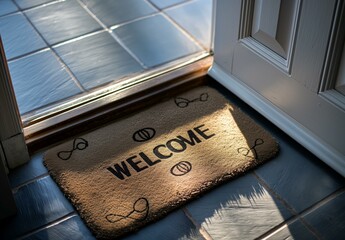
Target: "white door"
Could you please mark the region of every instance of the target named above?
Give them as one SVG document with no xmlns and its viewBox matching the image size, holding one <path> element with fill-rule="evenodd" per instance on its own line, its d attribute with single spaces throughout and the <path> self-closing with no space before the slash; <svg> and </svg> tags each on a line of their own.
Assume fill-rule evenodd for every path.
<svg viewBox="0 0 345 240">
<path fill-rule="evenodd" d="M 320 158 L 340 173 L 345 177 L 345 97 L 340 92 L 338 75 L 344 41 L 344 4 L 341 0 L 216 0 L 214 52 L 214 63 L 209 74 L 241 98 Z"/>
</svg>

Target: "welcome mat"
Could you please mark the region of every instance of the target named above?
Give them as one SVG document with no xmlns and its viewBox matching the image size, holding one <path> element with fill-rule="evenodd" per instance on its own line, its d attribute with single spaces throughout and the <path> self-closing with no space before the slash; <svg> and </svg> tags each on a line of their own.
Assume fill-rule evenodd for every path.
<svg viewBox="0 0 345 240">
<path fill-rule="evenodd" d="M 111 239 L 134 230 L 166 214 L 202 192 L 255 166 L 273 157 L 278 151 L 278 144 L 266 131 L 238 109 L 230 104 L 220 93 L 210 87 L 200 87 L 162 103 L 91 132 L 77 137 L 47 151 L 45 155 L 45 163 L 50 173 L 70 200 L 96 237 L 102 239 Z"/>
</svg>

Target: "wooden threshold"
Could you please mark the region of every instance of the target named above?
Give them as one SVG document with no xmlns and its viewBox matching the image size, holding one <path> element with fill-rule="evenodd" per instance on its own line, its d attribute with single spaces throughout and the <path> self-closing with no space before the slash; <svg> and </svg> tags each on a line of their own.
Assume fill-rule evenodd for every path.
<svg viewBox="0 0 345 240">
<path fill-rule="evenodd" d="M 24 128 L 24 132 L 26 143 L 31 154 L 38 150 L 72 137 L 81 133 L 95 129 L 114 120 L 125 116 L 137 110 L 144 108 L 189 89 L 206 83 L 208 70 L 212 64 L 213 59 L 212 55 L 202 59 L 173 71 L 158 76 L 144 82 L 139 83 L 128 88 L 99 98 L 87 103 L 43 120 L 39 121 Z"/>
</svg>

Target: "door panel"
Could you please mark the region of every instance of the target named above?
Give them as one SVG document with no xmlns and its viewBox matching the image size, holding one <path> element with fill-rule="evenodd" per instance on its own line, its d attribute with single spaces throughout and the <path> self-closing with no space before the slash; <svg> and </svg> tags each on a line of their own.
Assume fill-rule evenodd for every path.
<svg viewBox="0 0 345 240">
<path fill-rule="evenodd" d="M 257 0 L 254 4 L 254 11 L 253 15 L 251 36 L 258 41 L 274 51 L 280 55 L 285 56 L 285 52 L 283 48 L 277 39 L 277 35 L 279 16 L 280 5 L 281 1 L 277 0 Z"/>
<path fill-rule="evenodd" d="M 292 69 L 292 77 L 308 89 L 316 93 L 318 92 L 324 63 L 325 62 L 326 52 L 331 31 L 337 0 L 304 0 L 302 4 L 298 29 L 297 33 L 297 39 L 296 43 Z"/>
<path fill-rule="evenodd" d="M 341 138 L 345 135 L 345 111 L 328 99 L 319 94 L 320 85 L 324 74 L 326 59 L 329 54 L 329 40 L 331 39 L 333 26 L 340 16 L 337 12 L 339 8 L 343 8 L 343 1 L 331 0 L 298 0 L 294 1 L 248 0 L 217 0 L 214 53 L 214 64 L 210 72 L 212 76 L 264 115 L 315 154 L 345 176 L 345 145 Z M 226 15 L 235 20 L 236 25 L 232 25 L 232 28 L 226 27 Z"/>
<path fill-rule="evenodd" d="M 239 42 L 235 44 L 235 48 L 242 47 L 249 48 L 253 53 L 257 53 L 253 56 L 265 59 L 269 62 L 290 75 L 292 53 L 295 40 L 297 35 L 295 34 L 299 15 L 300 0 L 285 0 L 279 1 L 273 0 L 245 0 L 241 5 L 242 12 L 240 16 L 241 19 L 241 23 L 239 27 L 240 35 L 238 38 Z"/>
</svg>

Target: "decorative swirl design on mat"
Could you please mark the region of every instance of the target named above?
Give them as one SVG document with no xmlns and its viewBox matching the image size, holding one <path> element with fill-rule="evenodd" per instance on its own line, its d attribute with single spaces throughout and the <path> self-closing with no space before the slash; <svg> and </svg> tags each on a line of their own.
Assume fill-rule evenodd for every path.
<svg viewBox="0 0 345 240">
<path fill-rule="evenodd" d="M 115 223 L 125 219 L 131 219 L 139 221 L 143 221 L 147 218 L 149 211 L 149 203 L 147 199 L 145 198 L 139 198 L 134 202 L 132 211 L 130 211 L 127 215 L 111 214 L 106 215 L 106 217 L 107 221 L 111 223 Z"/>
<path fill-rule="evenodd" d="M 185 108 L 189 106 L 189 104 L 195 102 L 199 101 L 201 102 L 205 102 L 207 101 L 209 97 L 208 93 L 201 93 L 199 97 L 191 100 L 187 99 L 188 98 L 176 97 L 174 100 L 176 105 L 181 108 Z"/>
<path fill-rule="evenodd" d="M 73 146 L 72 150 L 68 151 L 61 151 L 57 153 L 57 155 L 60 159 L 65 160 L 66 160 L 70 159 L 72 155 L 75 150 L 83 150 L 87 148 L 88 147 L 88 143 L 85 139 L 81 138 L 75 138 L 73 142 Z"/>
<path fill-rule="evenodd" d="M 250 149 L 243 147 L 237 149 L 238 153 L 242 154 L 244 156 L 248 156 L 251 151 L 253 152 L 254 158 L 255 159 L 257 159 L 258 155 L 257 154 L 256 147 L 260 145 L 264 144 L 264 143 L 263 139 L 259 138 L 258 137 L 255 141 L 254 145 L 250 148 L 248 148 Z"/>
<path fill-rule="evenodd" d="M 182 176 L 188 173 L 192 170 L 192 164 L 190 162 L 186 161 L 181 161 L 176 164 L 171 168 L 170 173 L 175 176 Z"/>
<path fill-rule="evenodd" d="M 154 137 L 156 133 L 155 129 L 149 127 L 147 128 L 140 129 L 134 133 L 132 137 L 134 141 L 139 142 L 144 142 L 149 140 L 153 138 Z"/>
</svg>

